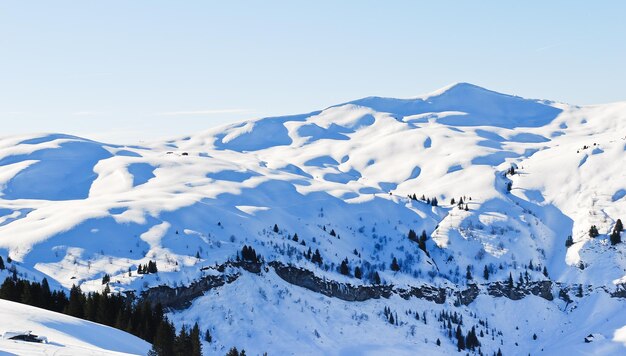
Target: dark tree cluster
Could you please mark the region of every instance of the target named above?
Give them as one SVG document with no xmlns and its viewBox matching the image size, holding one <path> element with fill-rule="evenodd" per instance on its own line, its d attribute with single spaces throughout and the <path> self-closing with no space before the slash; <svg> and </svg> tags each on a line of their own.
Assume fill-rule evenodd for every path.
<svg viewBox="0 0 626 356">
<path fill-rule="evenodd" d="M 138 274 L 144 274 L 157 273 L 158 271 L 157 265 L 156 261 L 154 261 L 150 260 L 147 265 L 139 265 L 137 271 Z"/>
<path fill-rule="evenodd" d="M 408 194 L 408 198 L 414 201 L 422 201 L 432 206 L 438 206 L 438 201 L 436 197 L 431 198 L 427 198 L 423 195 L 418 199 L 415 193 L 412 195 Z"/>
<path fill-rule="evenodd" d="M 590 228 L 588 233 L 591 238 L 595 238 L 599 236 L 599 232 L 596 226 L 597 225 L 592 225 Z"/>
<path fill-rule="evenodd" d="M 110 276 L 109 274 L 105 274 L 102 278 L 102 282 L 101 280 L 102 285 L 104 285 L 110 282 Z"/>
<path fill-rule="evenodd" d="M 574 243 L 573 239 L 571 235 L 569 235 L 566 240 L 565 243 L 566 248 L 567 248 L 571 247 Z"/>
<path fill-rule="evenodd" d="M 399 325 L 399 321 L 398 319 L 397 312 L 393 313 L 389 307 L 385 307 L 383 313 L 383 314 L 389 323 L 393 325 Z M 395 313 L 395 317 L 394 315 Z"/>
<path fill-rule="evenodd" d="M 426 248 L 427 235 L 424 229 L 418 239 L 416 232 L 414 230 L 410 229 L 408 235 L 409 240 L 418 243 L 418 247 L 428 255 Z"/>
<path fill-rule="evenodd" d="M 307 252 L 303 255 L 313 263 L 316 264 L 321 267 L 323 263 L 323 260 L 321 255 L 318 248 L 317 248 L 313 254 L 310 247 Z"/>
<path fill-rule="evenodd" d="M 240 352 L 236 347 L 232 347 L 226 354 L 226 356 L 245 356 L 247 355 L 245 351 L 245 350 L 242 349 Z"/>
<path fill-rule="evenodd" d="M 244 261 L 253 262 L 258 263 L 260 259 L 260 256 L 256 254 L 256 251 L 250 246 L 244 245 L 241 251 L 241 259 Z"/>
</svg>

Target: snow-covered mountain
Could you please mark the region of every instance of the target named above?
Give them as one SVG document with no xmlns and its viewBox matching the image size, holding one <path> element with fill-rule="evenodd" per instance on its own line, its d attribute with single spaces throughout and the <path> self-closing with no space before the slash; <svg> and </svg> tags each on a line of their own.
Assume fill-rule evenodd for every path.
<svg viewBox="0 0 626 356">
<path fill-rule="evenodd" d="M 60 134 L 15 136 L 0 138 L 0 256 L 10 256 L 18 273 L 34 281 L 46 277 L 60 289 L 80 283 L 82 290 L 101 290 L 104 273 L 111 275 L 110 289 L 165 300 L 170 287 L 178 297 L 169 315 L 179 326 L 197 321 L 214 336 L 204 347 L 208 353 L 224 353 L 233 345 L 253 354 L 416 354 L 447 354 L 458 349 L 455 337 L 450 338 L 441 312 L 462 314 L 464 335 L 475 325 L 483 353 L 525 354 L 529 353 L 618 354 L 626 352 L 626 300 L 626 246 L 608 241 L 618 219 L 626 219 L 626 102 L 582 107 L 497 93 L 463 82 L 421 97 L 406 99 L 370 97 L 301 115 L 258 119 L 220 127 L 186 137 L 139 146 L 118 146 Z M 261 268 L 235 263 L 245 244 L 264 258 Z M 137 275 L 135 266 L 156 260 L 159 273 Z M 591 225 L 597 226 L 598 237 L 588 236 Z M 427 238 L 423 246 L 418 242 L 423 230 Z M 322 262 L 310 257 L 318 249 Z M 410 229 L 417 233 L 415 241 L 408 238 Z M 394 257 L 400 271 L 391 270 Z M 593 343 L 583 340 L 593 333 Z M 358 266 L 362 278 L 354 277 Z"/>
</svg>

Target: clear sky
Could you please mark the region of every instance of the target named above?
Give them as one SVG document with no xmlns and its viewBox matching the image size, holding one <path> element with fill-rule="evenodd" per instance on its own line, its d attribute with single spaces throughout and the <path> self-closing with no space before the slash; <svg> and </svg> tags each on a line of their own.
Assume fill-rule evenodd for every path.
<svg viewBox="0 0 626 356">
<path fill-rule="evenodd" d="M 0 0 L 0 136 L 29 132 L 64 132 L 107 141 L 130 143 L 157 138 L 187 134 L 232 121 L 263 116 L 302 113 L 370 95 L 409 97 L 429 92 L 454 82 L 470 82 L 493 90 L 533 98 L 551 99 L 577 104 L 590 104 L 626 100 L 626 1 L 232 1 L 16 1 Z"/>
</svg>

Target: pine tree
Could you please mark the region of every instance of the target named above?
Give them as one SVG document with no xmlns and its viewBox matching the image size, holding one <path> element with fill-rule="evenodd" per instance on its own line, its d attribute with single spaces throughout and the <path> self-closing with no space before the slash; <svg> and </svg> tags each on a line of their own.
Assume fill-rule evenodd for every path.
<svg viewBox="0 0 626 356">
<path fill-rule="evenodd" d="M 592 225 L 589 230 L 589 235 L 591 238 L 595 238 L 595 237 L 599 236 L 599 232 L 596 226 L 597 225 Z"/>
<path fill-rule="evenodd" d="M 3 259 L 1 255 L 0 258 L 0 270 L 4 270 L 5 268 L 4 260 Z"/>
<path fill-rule="evenodd" d="M 437 338 L 436 343 L 437 346 L 441 346 L 441 342 L 439 338 Z"/>
<path fill-rule="evenodd" d="M 466 269 L 466 279 L 469 281 L 473 279 L 471 272 L 471 267 L 468 265 Z"/>
<path fill-rule="evenodd" d="M 465 350 L 466 346 L 464 337 L 461 330 L 460 326 L 461 325 L 457 326 L 456 334 L 457 342 L 457 349 L 458 351 Z"/>
<path fill-rule="evenodd" d="M 507 283 L 509 288 L 513 288 L 514 284 L 514 283 L 511 272 L 510 271 L 509 277 Z"/>
<path fill-rule="evenodd" d="M 358 279 L 361 279 L 362 277 L 362 272 L 360 267 L 358 266 L 356 266 L 354 272 L 354 277 Z"/>
<path fill-rule="evenodd" d="M 211 343 L 212 341 L 212 336 L 209 329 L 207 329 L 204 336 L 204 340 L 208 343 Z"/>
<path fill-rule="evenodd" d="M 377 271 L 376 270 L 373 274 L 373 283 L 377 285 L 380 285 L 381 283 L 381 279 Z"/>
<path fill-rule="evenodd" d="M 570 247 L 574 244 L 573 239 L 571 235 L 569 235 L 566 240 L 565 242 L 565 246 L 568 248 Z"/>
<path fill-rule="evenodd" d="M 543 270 L 542 272 L 545 277 L 548 277 L 548 271 L 546 267 L 544 265 Z"/>
<path fill-rule="evenodd" d="M 318 249 L 316 249 L 315 252 L 311 258 L 311 262 L 316 263 L 320 266 L 321 266 L 323 262 L 322 258 Z"/>
<path fill-rule="evenodd" d="M 390 269 L 395 272 L 400 271 L 400 265 L 398 263 L 397 259 L 394 257 L 390 266 Z"/>
<path fill-rule="evenodd" d="M 612 232 L 610 236 L 610 241 L 612 245 L 615 245 L 621 242 L 621 235 L 619 231 L 616 230 Z"/>
<path fill-rule="evenodd" d="M 414 230 L 410 229 L 408 235 L 408 239 L 415 242 L 418 242 L 418 240 L 416 232 Z"/>
<path fill-rule="evenodd" d="M 483 276 L 485 280 L 489 280 L 489 270 L 486 265 L 484 267 Z"/>
<path fill-rule="evenodd" d="M 341 262 L 340 269 L 340 273 L 344 275 L 349 275 L 350 271 L 348 264 L 348 262 L 347 258 Z"/>
<path fill-rule="evenodd" d="M 175 330 L 173 325 L 166 319 L 160 322 L 156 330 L 154 341 L 151 352 L 155 355 L 163 356 L 168 355 L 174 355 L 174 350 Z"/>
<path fill-rule="evenodd" d="M 426 250 L 426 246 L 427 236 L 425 230 L 423 230 L 420 236 L 418 244 L 419 247 L 422 251 L 427 252 Z"/>
<path fill-rule="evenodd" d="M 191 356 L 202 356 L 202 345 L 200 339 L 200 333 L 199 328 L 197 322 L 196 322 L 190 332 L 191 344 Z"/>
<path fill-rule="evenodd" d="M 616 224 L 614 228 L 614 231 L 621 232 L 624 230 L 623 225 L 621 219 L 617 219 Z"/>
<path fill-rule="evenodd" d="M 84 314 L 84 296 L 80 288 L 74 284 L 70 290 L 70 295 L 69 300 L 66 311 L 66 314 L 79 318 L 83 318 Z"/>
<path fill-rule="evenodd" d="M 104 285 L 110 282 L 110 276 L 111 275 L 105 274 L 102 278 L 101 284 Z"/>
<path fill-rule="evenodd" d="M 279 231 L 279 229 L 276 223 L 273 228 L 273 232 L 276 233 L 280 232 Z"/>
<path fill-rule="evenodd" d="M 331 229 L 330 234 L 331 236 L 336 237 L 336 233 L 334 229 Z"/>
</svg>

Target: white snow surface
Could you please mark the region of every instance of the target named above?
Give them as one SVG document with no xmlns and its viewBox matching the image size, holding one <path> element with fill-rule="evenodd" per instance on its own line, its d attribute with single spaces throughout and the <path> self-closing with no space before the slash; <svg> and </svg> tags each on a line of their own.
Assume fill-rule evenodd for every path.
<svg viewBox="0 0 626 356">
<path fill-rule="evenodd" d="M 20 275 L 37 281 L 46 276 L 58 289 L 80 284 L 84 291 L 101 290 L 103 273 L 112 275 L 112 291 L 141 290 L 161 284 L 186 285 L 201 276 L 200 268 L 233 259 L 244 244 L 251 246 L 268 261 L 276 260 L 310 269 L 320 277 L 355 284 L 371 283 L 339 274 L 335 269 L 347 257 L 351 267 L 372 265 L 386 282 L 400 287 L 425 284 L 466 286 L 465 271 L 471 265 L 475 283 L 484 283 L 482 268 L 491 267 L 490 282 L 520 275 L 529 263 L 547 268 L 551 280 L 567 285 L 584 285 L 586 295 L 570 304 L 531 297 L 518 301 L 482 296 L 457 312 L 488 319 L 504 333 L 504 340 L 485 340 L 487 353 L 501 348 L 505 354 L 556 352 L 618 354 L 626 352 L 624 300 L 608 296 L 626 279 L 626 244 L 610 245 L 608 237 L 617 219 L 626 219 L 626 102 L 582 107 L 502 94 L 462 82 L 413 99 L 366 98 L 308 114 L 259 119 L 215 128 L 180 138 L 138 146 L 118 146 L 60 134 L 0 137 L 0 257 L 10 255 Z M 242 346 L 253 354 L 414 354 L 415 350 L 445 354 L 456 350 L 437 325 L 389 326 L 379 317 L 384 305 L 399 310 L 439 311 L 442 307 L 422 300 L 398 298 L 347 303 L 290 285 L 270 272 L 259 276 L 244 274 L 236 282 L 198 298 L 190 309 L 169 314 L 179 325 L 197 320 L 203 329 L 213 329 L 216 341 L 204 348 L 225 353 L 232 346 Z M 160 272 L 156 275 L 128 275 L 128 268 L 156 259 Z M 427 232 L 429 257 L 406 237 L 409 229 Z M 319 250 L 329 270 L 318 267 L 301 256 L 309 248 Z M 406 197 L 413 194 L 439 199 L 438 208 Z M 606 338 L 583 345 L 583 337 L 594 332 Z M 388 267 L 395 256 L 403 268 L 395 274 Z M 593 239 L 588 236 L 589 227 L 596 224 L 601 235 Z M 467 211 L 449 203 L 462 197 L 467 204 Z M 546 279 L 540 271 L 529 271 L 532 280 Z M 564 242 L 570 234 L 575 244 L 567 249 Z M 296 233 L 306 246 L 289 239 Z M 515 175 L 504 175 L 511 166 L 517 167 Z M 443 342 L 441 348 L 433 344 L 437 337 Z"/>
<path fill-rule="evenodd" d="M 9 301 L 0 299 L 0 315 L 2 319 L 0 326 L 0 355 L 145 355 L 150 348 L 150 344 L 134 336 L 116 329 L 65 315 Z M 6 339 L 1 337 L 6 331 L 30 331 L 34 334 L 47 337 L 48 343 L 36 343 Z"/>
</svg>

